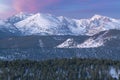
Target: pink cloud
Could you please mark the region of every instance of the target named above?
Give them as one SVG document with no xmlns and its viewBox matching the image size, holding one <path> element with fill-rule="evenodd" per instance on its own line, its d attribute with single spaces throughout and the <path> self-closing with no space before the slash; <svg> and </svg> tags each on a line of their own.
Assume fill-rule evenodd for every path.
<svg viewBox="0 0 120 80">
<path fill-rule="evenodd" d="M 47 6 L 54 4 L 60 1 L 61 0 L 13 0 L 13 5 L 14 9 L 18 12 L 25 11 L 31 12 L 35 12 L 40 10 Z"/>
<path fill-rule="evenodd" d="M 0 13 L 0 19 L 5 19 L 17 13 L 14 11 L 9 11 L 7 12 Z"/>
</svg>

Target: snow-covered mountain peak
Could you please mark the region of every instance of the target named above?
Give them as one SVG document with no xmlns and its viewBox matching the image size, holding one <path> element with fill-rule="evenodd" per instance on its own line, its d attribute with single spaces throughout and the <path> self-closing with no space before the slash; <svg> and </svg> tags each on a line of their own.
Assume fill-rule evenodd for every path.
<svg viewBox="0 0 120 80">
<path fill-rule="evenodd" d="M 58 22 L 59 23 L 58 21 L 60 21 L 56 18 L 58 17 L 53 16 L 55 15 L 47 14 L 37 13 L 32 16 L 27 19 L 33 19 L 46 20 L 47 23 L 48 21 L 54 23 Z M 42 21 L 41 24 L 43 24 Z"/>
<path fill-rule="evenodd" d="M 17 17 L 21 17 L 24 16 L 28 15 L 30 14 L 23 12 L 21 12 L 15 15 L 13 15 Z"/>
<path fill-rule="evenodd" d="M 96 20 L 109 20 L 109 21 L 113 18 L 110 18 L 106 16 L 99 15 L 95 14 L 90 20 L 93 20 L 91 21 Z"/>
<path fill-rule="evenodd" d="M 98 19 L 102 17 L 103 17 L 103 16 L 96 14 L 92 17 L 94 19 Z"/>
<path fill-rule="evenodd" d="M 44 33 L 47 34 L 52 34 L 58 32 L 56 31 L 60 32 L 59 31 L 58 27 L 61 25 L 58 18 L 57 18 L 52 15 L 46 14 L 36 13 L 38 14 L 34 14 L 34 15 L 27 18 L 15 24 L 15 26 L 19 29 L 20 29 L 21 32 L 27 34 L 25 35 L 38 34 Z"/>
<path fill-rule="evenodd" d="M 51 23 L 54 24 L 58 22 L 59 23 L 57 18 L 53 16 L 48 14 L 37 13 L 37 14 L 35 14 L 25 19 L 25 20 L 23 20 L 17 23 L 20 23 L 23 22 L 26 23 L 26 22 L 31 22 L 31 25 L 32 23 L 35 23 L 42 26 L 44 25 L 47 25 Z M 44 24 L 42 25 L 42 24 Z M 34 25 L 34 26 L 36 26 Z M 29 23 L 30 24 L 30 23 Z M 51 26 L 52 26 L 52 25 Z M 39 27 L 39 26 L 38 27 Z"/>
<path fill-rule="evenodd" d="M 13 17 L 8 18 L 8 20 L 10 23 L 14 23 L 13 24 L 25 19 L 33 15 L 34 14 L 30 14 L 23 12 L 21 12 L 17 14 L 12 16 Z"/>
<path fill-rule="evenodd" d="M 106 17 L 101 15 L 95 14 L 94 17 L 93 15 L 91 19 L 98 19 Z"/>
<path fill-rule="evenodd" d="M 63 16 L 58 16 L 60 17 L 56 17 L 59 18 L 60 20 L 64 20 L 69 19 Z"/>
<path fill-rule="evenodd" d="M 17 29 L 22 33 L 24 34 L 22 35 L 30 35 L 41 34 L 45 33 L 43 34 L 54 35 L 87 35 L 91 36 L 102 31 L 113 29 L 119 29 L 120 31 L 120 20 L 115 19 L 104 16 L 99 15 L 95 15 L 91 18 L 87 19 L 72 19 L 62 16 L 57 17 L 53 15 L 49 14 L 38 13 L 34 14 L 30 14 L 22 12 L 20 13 L 15 15 L 11 17 L 7 20 L 4 22 L 11 24 L 11 26 L 17 27 L 15 28 Z M 2 22 L 1 20 L 1 24 L 3 24 Z"/>
<path fill-rule="evenodd" d="M 88 19 L 70 19 L 63 16 L 57 17 L 53 15 L 49 14 L 46 14 L 39 13 L 35 14 L 26 18 L 23 20 L 22 20 L 15 24 L 16 27 L 22 31 L 22 32 L 30 35 L 36 33 L 36 32 L 40 34 L 43 32 L 44 33 L 58 35 L 59 32 L 59 36 L 61 34 L 65 34 L 70 35 L 68 34 L 77 35 L 93 35 L 101 31 L 112 29 L 116 29 L 116 26 L 118 30 L 119 26 L 119 22 L 115 19 L 110 18 L 105 16 L 98 15 L 94 15 L 92 18 Z M 30 31 L 32 31 L 32 33 L 30 32 Z"/>
<path fill-rule="evenodd" d="M 35 14 L 29 18 L 33 17 L 36 18 L 41 16 L 43 14 L 37 13 Z"/>
<path fill-rule="evenodd" d="M 12 17 L 16 16 L 15 17 L 23 18 L 28 16 L 28 17 L 33 15 L 35 15 L 31 13 L 21 12 L 17 14 L 12 16 Z"/>
</svg>

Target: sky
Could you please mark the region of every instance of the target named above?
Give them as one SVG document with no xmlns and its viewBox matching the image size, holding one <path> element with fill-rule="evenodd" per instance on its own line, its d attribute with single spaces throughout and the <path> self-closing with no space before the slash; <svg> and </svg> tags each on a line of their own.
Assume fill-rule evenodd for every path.
<svg viewBox="0 0 120 80">
<path fill-rule="evenodd" d="M 96 14 L 102 15 L 115 18 L 119 18 L 120 20 L 120 0 L 0 0 L 0 18 L 6 18 L 19 13 L 21 12 L 34 13 L 39 13 L 37 12 L 43 13 L 47 13 L 52 14 L 58 16 L 65 16 L 71 18 L 78 18 L 76 19 L 83 18 L 88 18 Z"/>
</svg>

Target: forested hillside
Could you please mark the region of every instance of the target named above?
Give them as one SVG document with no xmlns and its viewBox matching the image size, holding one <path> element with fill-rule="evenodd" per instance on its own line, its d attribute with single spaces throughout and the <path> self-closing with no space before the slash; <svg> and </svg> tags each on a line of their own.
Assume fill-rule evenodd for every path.
<svg viewBox="0 0 120 80">
<path fill-rule="evenodd" d="M 119 80 L 120 70 L 120 61 L 103 60 L 93 59 L 79 59 L 73 58 L 75 59 L 58 59 L 42 61 L 31 61 L 25 60 L 7 61 L 0 61 L 0 80 Z"/>
</svg>

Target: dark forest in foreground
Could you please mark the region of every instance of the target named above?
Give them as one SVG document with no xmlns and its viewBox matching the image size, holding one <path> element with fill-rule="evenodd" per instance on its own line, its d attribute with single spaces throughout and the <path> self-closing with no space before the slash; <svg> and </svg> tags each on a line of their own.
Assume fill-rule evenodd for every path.
<svg viewBox="0 0 120 80">
<path fill-rule="evenodd" d="M 75 58 L 71 59 L 58 59 L 42 61 L 37 61 L 21 60 L 9 61 L 5 61 L 1 60 L 0 63 L 0 80 L 119 80 L 120 68 L 120 61 L 105 60 L 91 59 L 82 59 Z"/>
</svg>

